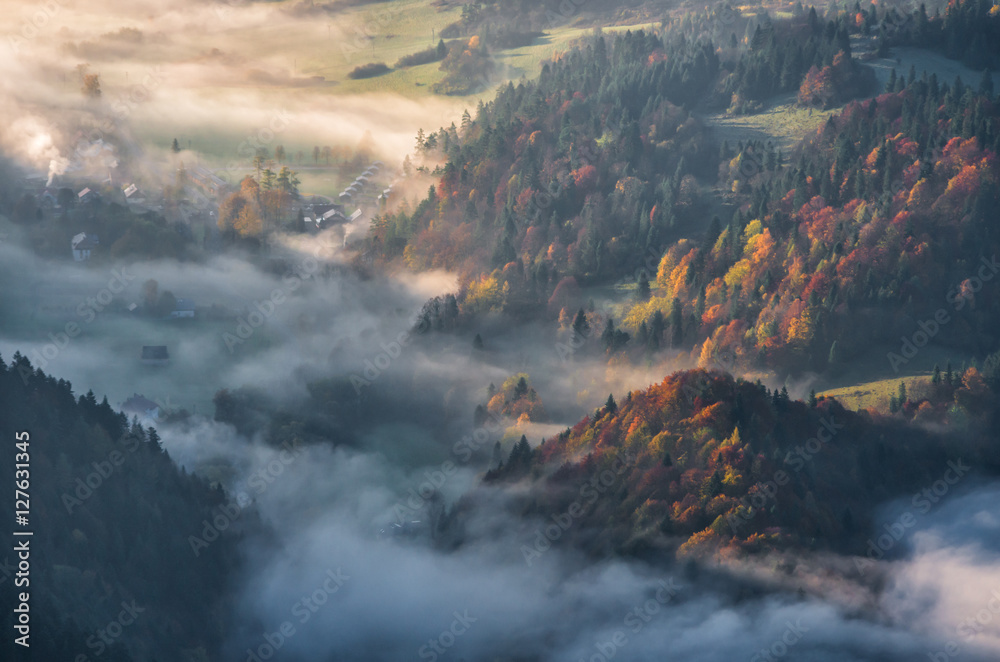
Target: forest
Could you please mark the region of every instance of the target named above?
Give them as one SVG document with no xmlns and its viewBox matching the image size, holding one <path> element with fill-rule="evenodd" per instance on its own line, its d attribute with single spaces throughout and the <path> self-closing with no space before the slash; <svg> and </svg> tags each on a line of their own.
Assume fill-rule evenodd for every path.
<svg viewBox="0 0 1000 662">
<path fill-rule="evenodd" d="M 643 557 L 673 552 L 685 556 L 733 558 L 780 549 L 825 549 L 864 557 L 877 506 L 887 500 L 920 491 L 956 460 L 995 475 L 998 469 L 993 448 L 998 427 L 996 379 L 987 382 L 976 368 L 937 383 L 930 397 L 910 400 L 903 394 L 905 418 L 845 410 L 837 401 L 812 397 L 806 402 L 791 400 L 785 388 L 773 390 L 714 370 L 677 372 L 645 390 L 626 393 L 619 405 L 612 394 L 605 405 L 557 436 L 545 439 L 534 450 L 523 440 L 511 448 L 508 459 L 484 477 L 487 484 L 526 481 L 531 487 L 509 506 L 520 516 L 539 516 L 547 520 L 567 510 L 586 483 L 598 484 L 622 457 L 628 458 L 625 468 L 599 499 L 592 499 L 565 543 L 599 556 L 627 554 Z M 953 422 L 947 435 L 938 435 L 904 421 L 929 422 L 936 419 Z M 462 503 L 458 504 L 455 526 L 461 526 Z"/>
<path fill-rule="evenodd" d="M 92 391 L 76 396 L 70 383 L 34 368 L 26 358 L 16 353 L 8 363 L 0 359 L 0 435 L 13 440 L 17 431 L 29 430 L 31 470 L 46 479 L 33 481 L 31 511 L 42 526 L 35 526 L 30 589 L 37 636 L 31 639 L 35 659 L 76 660 L 78 655 L 124 662 L 136 659 L 216 659 L 228 626 L 230 579 L 240 566 L 239 531 L 252 531 L 258 523 L 254 512 L 248 511 L 195 556 L 188 537 L 201 535 L 227 500 L 223 489 L 179 468 L 162 446 L 155 427 L 145 427 L 110 406 L 106 397 L 99 402 Z M 121 640 L 96 635 L 115 619 L 123 604 L 134 605 L 135 619 Z M 14 591 L 4 591 L 5 628 L 12 632 Z M 0 462 L 6 475 L 14 475 L 14 453 L 3 453 Z M 5 489 L 0 501 L 8 513 L 14 511 L 14 491 Z M 7 532 L 8 550 L 13 546 L 13 537 Z"/>
<path fill-rule="evenodd" d="M 462 660 L 500 662 L 781 659 L 902 661 L 964 657 L 972 662 L 998 659 L 1000 629 L 992 620 L 968 638 L 954 623 L 983 611 L 1000 581 L 996 510 L 1000 424 L 1000 109 L 992 71 L 1000 64 L 1000 10 L 987 1 L 672 5 L 662 0 L 541 3 L 528 0 L 188 3 L 165 9 L 154 35 L 145 7 L 122 7 L 119 31 L 90 33 L 107 0 L 80 0 L 47 35 L 67 39 L 49 60 L 41 39 L 24 43 L 38 60 L 9 62 L 11 127 L 0 135 L 0 439 L 30 438 L 32 660 L 133 662 Z M 114 97 L 135 88 L 137 64 L 161 58 L 169 75 L 99 140 L 83 139 L 78 124 L 107 116 Z M 4 534 L 0 586 L 12 581 L 14 535 Z M 91 143 L 106 159 L 94 166 L 66 147 Z M 4 628 L 15 628 L 14 595 L 4 590 Z M 0 473 L 16 476 L 15 452 L 3 452 Z M 68 238 L 83 235 L 90 250 L 71 253 Z M 15 512 L 15 492 L 4 488 L 0 506 Z"/>
<path fill-rule="evenodd" d="M 987 213 L 996 203 L 996 150 L 1000 140 L 990 72 L 973 84 L 893 71 L 886 89 L 864 101 L 850 102 L 791 154 L 760 140 L 713 143 L 694 108 L 700 104 L 742 106 L 784 90 L 797 90 L 800 103 L 824 105 L 859 95 L 875 82 L 852 56 L 848 37 L 866 26 L 841 16 L 824 24 L 813 10 L 755 28 L 746 47 L 728 53 L 709 42 L 640 32 L 590 38 L 584 46 L 544 66 L 538 81 L 509 85 L 462 122 L 418 140 L 417 150 L 444 160 L 439 181 L 416 206 L 374 220 L 368 253 L 384 261 L 401 257 L 410 269 L 454 268 L 463 275 L 459 306 L 466 318 L 488 311 L 559 319 L 562 327 L 586 301 L 580 289 L 619 281 L 622 275 L 646 271 L 637 302 L 620 312 L 619 326 L 641 342 L 617 343 L 613 350 L 639 360 L 662 347 L 686 350 L 706 365 L 721 352 L 734 353 L 742 366 L 764 366 L 784 373 L 835 368 L 873 342 L 893 341 L 902 319 L 921 315 L 947 299 L 959 322 L 948 327 L 942 343 L 981 353 L 991 349 L 994 309 L 989 302 L 975 307 L 964 284 L 996 250 L 995 229 Z M 654 273 L 641 267 L 649 252 L 663 255 Z M 928 23 L 944 30 L 955 10 Z M 728 191 L 720 201 L 712 190 Z"/>
</svg>

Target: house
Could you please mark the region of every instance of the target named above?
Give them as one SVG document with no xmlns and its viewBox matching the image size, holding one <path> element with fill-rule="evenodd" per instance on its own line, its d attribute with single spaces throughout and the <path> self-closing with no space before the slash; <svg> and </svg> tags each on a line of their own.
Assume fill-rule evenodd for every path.
<svg viewBox="0 0 1000 662">
<path fill-rule="evenodd" d="M 349 221 L 353 222 L 360 218 L 362 214 L 363 213 L 361 209 L 357 209 L 349 218 Z"/>
<path fill-rule="evenodd" d="M 174 310 L 170 312 L 170 317 L 175 319 L 180 318 L 195 318 L 195 305 L 193 301 L 189 299 L 177 298 Z"/>
<path fill-rule="evenodd" d="M 216 197 L 222 195 L 230 190 L 230 185 L 225 181 L 204 167 L 198 166 L 188 172 L 189 179 L 207 195 Z"/>
<path fill-rule="evenodd" d="M 121 405 L 121 411 L 130 416 L 136 416 L 147 419 L 153 420 L 157 420 L 159 415 L 159 405 L 139 394 L 135 393 Z"/>
<path fill-rule="evenodd" d="M 90 259 L 92 250 L 99 245 L 99 239 L 97 235 L 85 233 L 79 233 L 72 238 L 71 245 L 75 261 L 84 261 Z"/>
<path fill-rule="evenodd" d="M 78 203 L 83 204 L 91 202 L 96 201 L 98 195 L 88 187 L 89 188 L 85 188 L 78 192 Z"/>
<path fill-rule="evenodd" d="M 323 216 L 331 210 L 336 210 L 343 213 L 343 205 L 335 203 L 324 203 L 320 204 L 315 204 L 307 206 L 306 208 L 314 218 L 319 218 Z"/>
<path fill-rule="evenodd" d="M 142 346 L 141 360 L 143 364 L 148 365 L 163 366 L 168 364 L 170 360 L 169 354 L 166 346 Z"/>
<path fill-rule="evenodd" d="M 342 223 L 347 220 L 343 213 L 336 209 L 331 209 L 321 216 L 321 220 L 322 226 L 325 227 L 331 224 L 338 223 Z"/>
<path fill-rule="evenodd" d="M 122 189 L 122 194 L 126 205 L 130 208 L 138 210 L 141 210 L 146 201 L 142 191 L 137 187 L 136 183 L 132 183 Z"/>
</svg>

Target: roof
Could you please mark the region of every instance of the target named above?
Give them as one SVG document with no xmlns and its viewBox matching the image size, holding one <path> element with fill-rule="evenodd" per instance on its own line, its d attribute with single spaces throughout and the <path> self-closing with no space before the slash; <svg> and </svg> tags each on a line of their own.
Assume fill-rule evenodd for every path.
<svg viewBox="0 0 1000 662">
<path fill-rule="evenodd" d="M 362 214 L 363 213 L 361 209 L 358 209 L 350 216 L 350 220 L 353 221 L 358 219 Z"/>
<path fill-rule="evenodd" d="M 124 194 L 126 198 L 129 198 L 138 192 L 137 186 L 133 183 L 124 189 Z"/>
<path fill-rule="evenodd" d="M 316 204 L 308 206 L 307 209 L 315 216 L 322 216 L 331 210 L 335 209 L 341 211 L 343 210 L 343 205 L 332 203 L 325 203 L 321 204 Z"/>
<path fill-rule="evenodd" d="M 83 233 L 79 233 L 72 238 L 72 248 L 75 250 L 89 250 L 95 248 L 99 243 L 98 235 Z"/>
<path fill-rule="evenodd" d="M 92 193 L 91 188 L 90 190 L 89 187 L 81 190 L 78 194 L 78 198 L 83 198 L 87 196 L 88 194 Z"/>
<path fill-rule="evenodd" d="M 191 171 L 189 171 L 190 175 L 197 180 L 212 184 L 219 187 L 224 187 L 228 186 L 227 182 L 216 175 L 204 167 L 198 166 Z"/>
<path fill-rule="evenodd" d="M 142 395 L 136 393 L 123 403 L 121 409 L 124 411 L 138 412 L 143 413 L 154 409 L 158 409 L 159 405 L 157 403 L 146 398 Z"/>
<path fill-rule="evenodd" d="M 195 311 L 195 306 L 193 300 L 182 298 L 177 298 L 174 310 L 177 311 Z"/>
<path fill-rule="evenodd" d="M 166 346 L 142 346 L 142 359 L 159 360 L 164 360 L 169 359 L 169 354 Z"/>
</svg>

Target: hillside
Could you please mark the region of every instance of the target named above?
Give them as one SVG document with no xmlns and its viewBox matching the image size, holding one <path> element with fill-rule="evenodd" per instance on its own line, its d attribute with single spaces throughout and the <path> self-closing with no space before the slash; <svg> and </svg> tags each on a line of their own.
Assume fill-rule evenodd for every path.
<svg viewBox="0 0 1000 662">
<path fill-rule="evenodd" d="M 364 259 L 400 260 L 413 270 L 448 268 L 463 274 L 459 306 L 464 319 L 499 310 L 519 317 L 543 316 L 562 325 L 587 302 L 587 289 L 630 281 L 641 284 L 637 300 L 615 302 L 619 326 L 629 337 L 607 351 L 639 364 L 666 347 L 689 353 L 698 364 L 773 370 L 780 375 L 839 369 L 873 347 L 883 348 L 886 372 L 898 374 L 913 356 L 905 340 L 922 343 L 923 323 L 934 342 L 961 354 L 981 355 L 994 347 L 997 309 L 993 297 L 975 294 L 992 280 L 999 237 L 987 211 L 997 204 L 1000 118 L 989 73 L 975 85 L 900 72 L 869 100 L 847 101 L 875 93 L 873 71 L 851 55 L 851 38 L 867 30 L 865 21 L 890 20 L 874 10 L 863 21 L 840 13 L 823 22 L 814 11 L 747 27 L 746 45 L 735 38 L 728 47 L 656 31 L 593 36 L 580 47 L 545 65 L 537 82 L 509 85 L 457 126 L 417 138 L 424 158 L 447 159 L 436 171 L 441 180 L 419 204 L 375 219 Z M 759 112 L 762 103 L 795 89 L 798 121 L 815 125 L 791 151 L 748 127 L 742 140 L 713 142 L 778 111 Z M 727 106 L 730 119 L 745 113 L 754 121 L 727 120 L 731 128 L 706 127 L 690 109 Z M 710 16 L 683 19 L 698 36 Z M 838 113 L 822 110 L 847 102 Z"/>
<path fill-rule="evenodd" d="M 777 549 L 824 549 L 863 556 L 878 506 L 890 499 L 915 493 L 939 479 L 950 467 L 996 475 L 996 444 L 979 424 L 947 438 L 908 423 L 919 403 L 908 403 L 909 414 L 890 416 L 846 410 L 834 399 L 822 399 L 812 404 L 790 400 L 787 394 L 720 373 L 696 370 L 674 374 L 643 391 L 628 393 L 618 405 L 614 400 L 560 435 L 545 440 L 533 451 L 524 443 L 515 446 L 504 466 L 485 475 L 487 484 L 525 483 L 515 491 L 513 509 L 523 516 L 558 522 L 569 519 L 564 542 L 600 555 L 621 553 L 737 556 Z M 949 385 L 945 400 L 953 397 L 967 417 L 993 426 L 990 408 L 998 399 L 974 386 L 982 381 L 973 370 L 963 382 Z"/>
<path fill-rule="evenodd" d="M 437 171 L 441 180 L 413 210 L 405 208 L 376 220 L 370 242 L 370 255 L 385 260 L 402 257 L 411 269 L 446 268 L 463 270 L 471 292 L 490 289 L 499 280 L 510 282 L 512 307 L 543 305 L 562 278 L 604 281 L 636 268 L 637 256 L 677 239 L 680 228 L 701 218 L 706 204 L 698 181 L 716 176 L 719 150 L 705 139 L 704 130 L 689 108 L 709 98 L 712 104 L 729 104 L 733 95 L 750 102 L 773 93 L 775 86 L 762 83 L 768 58 L 791 52 L 781 89 L 793 89 L 812 66 L 838 66 L 846 82 L 855 79 L 846 28 L 833 21 L 823 26 L 814 13 L 790 21 L 788 32 L 757 30 L 759 46 L 747 51 L 716 48 L 709 37 L 696 40 L 671 32 L 639 31 L 593 36 L 583 45 L 543 65 L 539 79 L 501 88 L 495 100 L 463 118 L 461 128 L 454 125 L 418 138 L 418 156 L 429 161 L 447 159 Z M 474 300 L 468 306 L 504 307 L 501 300 Z M 705 14 L 698 23 L 710 24 L 714 17 Z"/>
<path fill-rule="evenodd" d="M 229 576 L 239 565 L 233 532 L 254 522 L 249 515 L 195 554 L 189 536 L 201 536 L 207 521 L 217 519 L 226 495 L 177 467 L 160 445 L 156 430 L 139 426 L 90 393 L 75 398 L 70 384 L 34 369 L 26 359 L 16 354 L 10 364 L 0 361 L 0 435 L 9 442 L 0 462 L 4 475 L 14 477 L 15 433 L 28 432 L 31 549 L 29 586 L 32 619 L 31 650 L 35 660 L 95 659 L 142 662 L 158 659 L 198 662 L 215 659 L 227 625 Z M 4 629 L 12 633 L 15 591 L 4 591 Z M 14 512 L 14 489 L 0 495 L 0 505 L 6 513 Z M 15 542 L 7 529 L 5 549 L 12 550 Z M 5 646 L 13 659 L 13 639 L 5 637 Z M 8 550 L 6 560 L 14 565 L 16 556 Z"/>
</svg>

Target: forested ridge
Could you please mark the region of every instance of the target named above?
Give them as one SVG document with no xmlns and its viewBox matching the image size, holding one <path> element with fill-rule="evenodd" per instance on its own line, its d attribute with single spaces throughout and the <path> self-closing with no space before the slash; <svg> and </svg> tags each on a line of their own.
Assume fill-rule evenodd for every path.
<svg viewBox="0 0 1000 662">
<path fill-rule="evenodd" d="M 996 219 L 998 111 L 985 83 L 981 88 L 942 84 L 930 76 L 865 102 L 851 103 L 807 142 L 795 163 L 778 169 L 742 168 L 742 162 L 766 154 L 759 145 L 746 145 L 723 169 L 724 177 L 750 198 L 725 227 L 712 223 L 703 242 L 681 241 L 670 248 L 660 262 L 651 300 L 629 310 L 626 325 L 636 329 L 658 309 L 665 313 L 676 299 L 684 309 L 686 341 L 700 346 L 705 361 L 726 349 L 750 365 L 835 369 L 874 342 L 891 342 L 916 330 L 916 321 L 944 307 L 951 323 L 943 327 L 936 341 L 982 354 L 995 347 L 995 298 L 975 295 L 984 284 L 972 282 L 1000 248 Z M 991 266 L 984 272 L 990 281 L 995 271 Z"/>
<path fill-rule="evenodd" d="M 9 364 L 0 359 L 0 435 L 6 442 L 0 465 L 5 476 L 14 477 L 15 432 L 29 432 L 31 561 L 30 584 L 32 627 L 30 642 L 33 659 L 56 661 L 86 659 L 129 661 L 216 660 L 228 620 L 230 578 L 239 567 L 235 530 L 254 520 L 249 513 L 195 556 L 188 536 L 203 534 L 205 520 L 214 520 L 227 496 L 204 480 L 177 467 L 160 444 L 156 429 L 142 427 L 90 392 L 75 397 L 70 383 L 33 368 L 27 359 L 16 353 Z M 4 629 L 13 633 L 13 576 L 5 577 Z M 124 603 L 137 614 L 121 627 L 108 627 L 122 612 Z M 0 505 L 6 513 L 14 512 L 14 489 L 0 494 Z M 6 558 L 17 566 L 11 535 L 7 533 Z M 13 646 L 12 637 L 6 636 L 4 646 Z"/>
<path fill-rule="evenodd" d="M 418 151 L 444 159 L 438 182 L 423 201 L 373 221 L 367 256 L 403 260 L 410 269 L 448 268 L 461 272 L 460 319 L 498 311 L 520 316 L 547 316 L 564 327 L 586 300 L 580 288 L 618 282 L 640 273 L 653 255 L 657 266 L 638 278 L 638 302 L 619 306 L 617 325 L 629 338 L 605 349 L 638 361 L 666 347 L 690 352 L 707 366 L 723 351 L 744 366 L 763 366 L 783 372 L 836 368 L 874 343 L 894 343 L 918 318 L 946 305 L 957 319 L 937 341 L 980 355 L 993 349 L 995 308 L 989 300 L 976 302 L 966 283 L 996 251 L 995 206 L 1000 129 L 991 75 L 965 82 L 895 71 L 884 91 L 875 94 L 870 70 L 851 56 L 850 36 L 868 34 L 875 20 L 841 11 L 821 20 L 812 8 L 787 19 L 760 22 L 742 38 L 720 45 L 702 37 L 710 16 L 684 17 L 689 32 L 599 34 L 543 67 L 539 80 L 509 85 L 462 123 L 419 138 Z M 701 113 L 724 106 L 738 113 L 778 92 L 798 90 L 799 104 L 824 105 L 862 94 L 865 88 L 875 97 L 851 102 L 788 154 L 761 139 L 714 143 Z M 964 2 L 927 24 L 946 35 L 957 29 L 954 15 L 977 3 Z"/>
<path fill-rule="evenodd" d="M 571 512 L 573 523 L 566 542 L 598 555 L 647 554 L 671 549 L 682 556 L 737 556 L 780 549 L 823 549 L 864 556 L 878 506 L 889 500 L 904 497 L 920 512 L 928 512 L 937 500 L 915 497 L 950 469 L 963 477 L 996 473 L 997 385 L 993 371 L 988 383 L 974 367 L 936 387 L 929 395 L 906 400 L 903 418 L 847 410 L 833 399 L 792 400 L 785 389 L 772 389 L 716 371 L 693 370 L 675 373 L 644 390 L 629 392 L 617 402 L 612 395 L 605 405 L 560 434 L 544 440 L 533 451 L 526 441 L 514 445 L 500 467 L 486 474 L 486 484 L 502 485 L 523 482 L 510 507 L 520 516 L 542 517 L 547 524 Z M 954 424 L 946 436 L 912 424 L 914 413 L 949 407 Z"/>
</svg>

